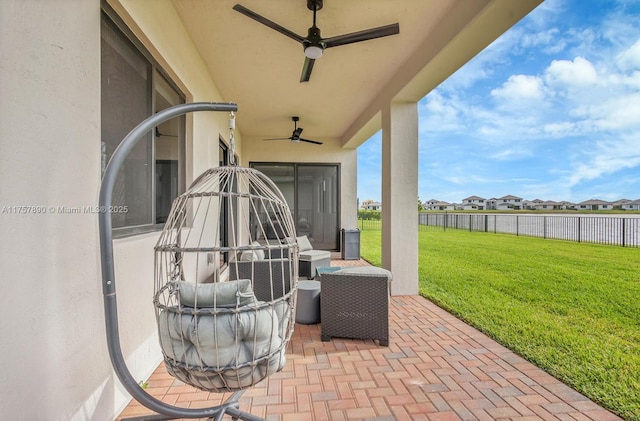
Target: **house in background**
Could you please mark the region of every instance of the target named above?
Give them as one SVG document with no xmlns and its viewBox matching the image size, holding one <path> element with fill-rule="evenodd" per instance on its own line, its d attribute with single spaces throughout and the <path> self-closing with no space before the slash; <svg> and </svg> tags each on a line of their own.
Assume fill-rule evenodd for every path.
<svg viewBox="0 0 640 421">
<path fill-rule="evenodd" d="M 432 200 L 427 203 L 426 205 L 426 209 L 430 210 L 439 211 L 452 211 L 456 209 L 455 204 L 450 203 L 442 201 Z"/>
<path fill-rule="evenodd" d="M 523 209 L 528 209 L 532 210 L 536 209 L 536 206 L 543 202 L 543 200 L 536 198 L 537 199 L 529 200 L 523 200 Z"/>
<path fill-rule="evenodd" d="M 558 202 L 558 209 L 563 210 L 575 210 L 576 206 L 572 203 L 567 201 L 562 201 Z"/>
<path fill-rule="evenodd" d="M 522 209 L 522 198 L 515 196 L 511 195 L 507 195 L 496 199 L 496 210 L 518 210 Z"/>
<path fill-rule="evenodd" d="M 382 265 L 393 272 L 392 294 L 413 295 L 418 291 L 418 222 L 416 201 L 418 194 L 418 102 L 540 3 L 536 0 L 506 0 L 388 1 L 378 0 L 326 1 L 317 16 L 324 36 L 334 36 L 398 22 L 401 31 L 397 35 L 331 48 L 331 53 L 310 62 L 299 43 L 232 9 L 238 0 L 195 1 L 191 0 L 3 0 L 0 4 L 0 85 L 0 176 L 1 205 L 17 211 L 0 214 L 3 240 L 0 252 L 4 283 L 5 322 L 0 346 L 3 350 L 0 408 L 4 419 L 112 420 L 131 399 L 114 374 L 106 344 L 96 207 L 104 165 L 123 136 L 144 118 L 175 104 L 199 102 L 237 102 L 234 139 L 237 163 L 262 170 L 279 186 L 297 221 L 313 231 L 314 248 L 337 249 L 340 229 L 357 227 L 357 147 L 382 130 Z M 230 162 L 229 114 L 198 112 L 162 124 L 131 152 L 118 181 L 116 203 L 123 212 L 114 213 L 114 260 L 118 299 L 120 344 L 133 378 L 145 380 L 161 361 L 153 306 L 154 248 L 171 200 L 207 169 Z M 304 36 L 313 19 L 306 0 L 245 1 L 243 5 Z M 323 143 L 294 142 L 292 116 L 297 116 L 305 137 Z M 308 82 L 299 82 L 308 73 L 310 63 L 315 63 Z M 263 138 L 286 138 L 267 142 Z"/>
<path fill-rule="evenodd" d="M 478 196 L 471 196 L 464 199 L 461 205 L 447 203 L 432 199 L 425 203 L 425 209 L 437 211 L 442 210 L 465 210 L 469 211 L 488 210 L 498 210 L 503 211 L 526 210 L 548 211 L 557 210 L 611 210 L 615 209 L 628 210 L 637 210 L 637 204 L 638 200 L 621 199 L 614 202 L 609 202 L 596 199 L 589 200 L 576 204 L 566 201 L 562 201 L 558 202 L 550 200 L 544 201 L 540 199 L 529 200 L 525 200 L 519 197 L 511 195 L 507 195 L 500 198 L 485 199 Z"/>
<path fill-rule="evenodd" d="M 434 210 L 433 207 L 437 204 L 435 203 L 439 203 L 440 201 L 436 199 L 432 199 L 425 201 L 423 204 L 423 208 L 427 210 Z"/>
<path fill-rule="evenodd" d="M 485 203 L 485 199 L 481 197 L 477 196 L 470 196 L 462 200 L 463 210 L 485 210 L 486 205 Z"/>
<path fill-rule="evenodd" d="M 632 202 L 631 200 L 622 198 L 624 199 L 615 200 L 617 201 L 612 202 L 614 209 L 623 209 L 623 206 L 628 203 Z"/>
<path fill-rule="evenodd" d="M 361 207 L 362 209 L 370 211 L 381 211 L 382 209 L 382 204 L 379 202 L 371 200 L 366 200 L 368 201 L 363 202 L 363 204 Z"/>
<path fill-rule="evenodd" d="M 559 209 L 559 205 L 558 202 L 552 201 L 541 201 L 535 205 L 535 209 L 538 210 L 554 210 Z"/>
<path fill-rule="evenodd" d="M 577 210 L 613 210 L 613 203 L 596 199 L 589 199 L 591 200 L 584 201 L 577 204 Z"/>
<path fill-rule="evenodd" d="M 621 205 L 621 209 L 626 210 L 640 210 L 640 199 L 635 200 L 629 201 Z"/>
</svg>

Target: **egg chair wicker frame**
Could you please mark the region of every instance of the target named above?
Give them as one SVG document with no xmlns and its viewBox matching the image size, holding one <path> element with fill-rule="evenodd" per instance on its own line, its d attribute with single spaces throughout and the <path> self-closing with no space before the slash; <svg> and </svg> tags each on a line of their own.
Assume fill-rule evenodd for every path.
<svg viewBox="0 0 640 421">
<path fill-rule="evenodd" d="M 254 421 L 262 420 L 262 418 L 239 410 L 239 400 L 245 389 L 235 391 L 226 401 L 213 407 L 196 409 L 178 407 L 166 403 L 150 395 L 134 378 L 127 366 L 121 348 L 118 324 L 117 301 L 113 252 L 112 220 L 109 210 L 112 206 L 112 198 L 118 172 L 128 155 L 136 144 L 158 125 L 172 118 L 189 113 L 202 111 L 231 112 L 237 111 L 237 104 L 231 103 L 198 102 L 173 106 L 157 113 L 143 121 L 126 136 L 114 152 L 104 172 L 99 197 L 99 205 L 102 212 L 98 214 L 99 225 L 103 299 L 107 342 L 111 363 L 121 383 L 134 399 L 156 413 L 152 415 L 130 418 L 130 420 L 165 420 L 181 418 L 208 418 L 220 421 L 226 414 L 235 419 Z M 290 339 L 295 311 L 295 284 L 289 298 L 294 303 L 289 314 L 291 321 L 290 329 L 286 342 Z M 289 259 L 296 257 L 298 250 L 295 244 Z M 244 250 L 255 251 L 255 247 L 248 245 Z M 270 304 L 261 302 L 260 309 Z M 231 145 L 233 150 L 233 132 L 231 132 Z M 297 276 L 297 259 L 294 268 Z M 280 250 L 284 253 L 291 250 Z M 153 304 L 157 299 L 157 293 Z"/>
</svg>

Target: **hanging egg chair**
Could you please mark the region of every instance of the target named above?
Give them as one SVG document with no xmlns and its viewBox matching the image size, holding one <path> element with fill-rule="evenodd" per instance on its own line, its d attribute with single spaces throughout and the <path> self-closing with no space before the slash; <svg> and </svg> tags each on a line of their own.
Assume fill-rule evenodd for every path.
<svg viewBox="0 0 640 421">
<path fill-rule="evenodd" d="M 187 191 L 176 199 L 156 247 L 156 281 L 154 298 L 161 346 L 167 371 L 177 378 L 200 389 L 216 392 L 235 391 L 249 387 L 283 368 L 287 344 L 293 331 L 293 305 L 297 268 L 295 230 L 290 211 L 280 192 L 269 179 L 257 170 L 232 166 L 211 168 L 200 176 Z M 280 234 L 276 239 L 266 240 L 267 229 Z"/>
<path fill-rule="evenodd" d="M 181 408 L 167 404 L 151 396 L 140 387 L 126 367 L 119 343 L 111 219 L 109 212 L 99 214 L 102 274 L 107 341 L 114 370 L 125 387 L 137 401 L 159 414 L 152 419 L 193 418 L 213 418 L 218 421 L 227 413 L 235 419 L 254 420 L 261 419 L 238 409 L 238 400 L 243 391 L 282 369 L 285 364 L 286 347 L 293 333 L 298 269 L 298 250 L 293 219 L 284 197 L 272 181 L 257 170 L 233 165 L 209 169 L 199 176 L 185 192 L 176 198 L 155 248 L 155 283 L 153 301 L 160 345 L 167 370 L 174 377 L 197 388 L 213 392 L 235 392 L 227 401 L 215 407 L 199 409 Z M 230 160 L 233 164 L 233 137 L 235 104 L 193 103 L 171 107 L 145 120 L 127 135 L 113 155 L 105 171 L 100 193 L 100 207 L 109 210 L 117 172 L 132 147 L 157 125 L 173 117 L 195 111 L 230 111 Z"/>
</svg>

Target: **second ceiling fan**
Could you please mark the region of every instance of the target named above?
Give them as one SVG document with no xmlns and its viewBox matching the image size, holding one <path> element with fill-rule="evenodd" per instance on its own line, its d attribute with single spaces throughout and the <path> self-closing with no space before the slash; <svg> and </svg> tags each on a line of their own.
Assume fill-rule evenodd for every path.
<svg viewBox="0 0 640 421">
<path fill-rule="evenodd" d="M 271 140 L 289 140 L 295 143 L 301 142 L 305 142 L 320 145 L 322 145 L 322 142 L 306 139 L 300 137 L 303 130 L 302 128 L 297 127 L 297 123 L 299 120 L 299 116 L 292 116 L 292 120 L 294 123 L 294 129 L 291 136 L 287 137 L 278 138 L 274 138 L 262 139 L 266 141 Z"/>
<path fill-rule="evenodd" d="M 399 24 L 396 23 L 351 33 L 327 38 L 322 38 L 320 29 L 316 25 L 316 12 L 323 8 L 323 0 L 307 0 L 307 8 L 313 11 L 313 24 L 309 29 L 306 37 L 301 36 L 266 18 L 254 12 L 239 4 L 236 4 L 233 9 L 261 23 L 302 44 L 304 49 L 305 59 L 301 76 L 300 82 L 306 82 L 310 80 L 311 73 L 316 59 L 320 58 L 326 48 L 349 44 L 397 34 L 399 33 Z"/>
</svg>

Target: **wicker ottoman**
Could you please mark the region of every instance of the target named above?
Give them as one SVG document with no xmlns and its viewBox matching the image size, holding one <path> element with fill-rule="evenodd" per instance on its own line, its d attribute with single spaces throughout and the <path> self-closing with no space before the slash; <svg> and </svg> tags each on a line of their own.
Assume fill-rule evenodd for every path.
<svg viewBox="0 0 640 421">
<path fill-rule="evenodd" d="M 312 249 L 300 252 L 299 259 L 299 276 L 311 279 L 315 278 L 316 267 L 325 266 L 331 266 L 331 254 L 329 251 Z"/>
<path fill-rule="evenodd" d="M 378 340 L 381 346 L 389 346 L 389 288 L 392 276 L 388 270 L 370 266 L 347 268 L 333 272 L 321 273 L 318 279 L 322 286 L 321 315 L 321 340 L 328 341 L 333 337 Z"/>
</svg>

